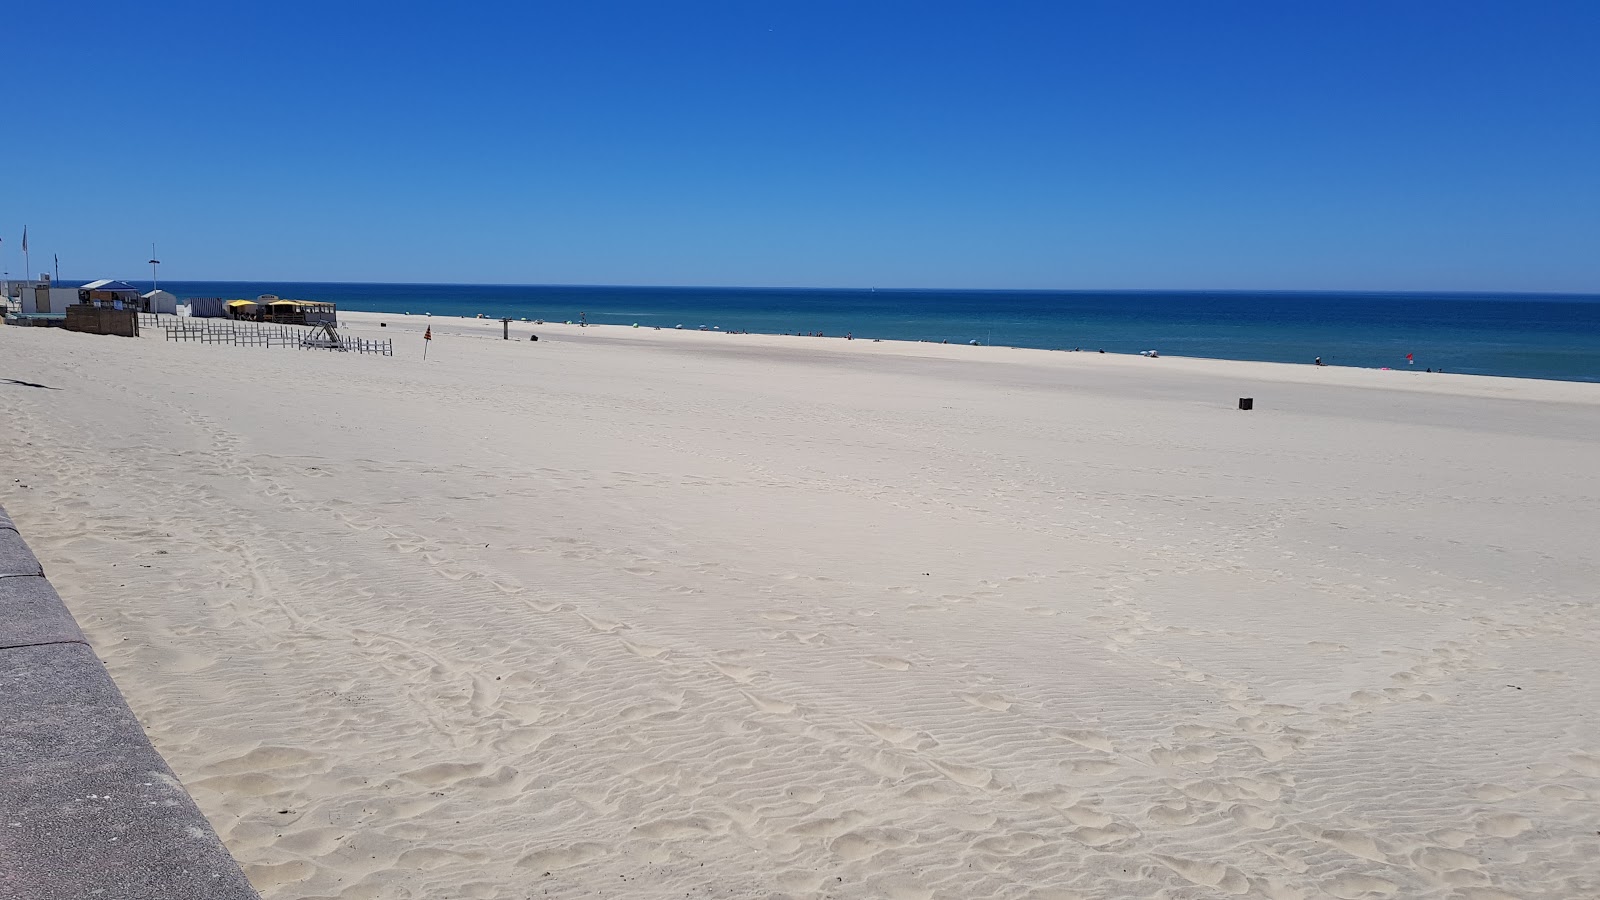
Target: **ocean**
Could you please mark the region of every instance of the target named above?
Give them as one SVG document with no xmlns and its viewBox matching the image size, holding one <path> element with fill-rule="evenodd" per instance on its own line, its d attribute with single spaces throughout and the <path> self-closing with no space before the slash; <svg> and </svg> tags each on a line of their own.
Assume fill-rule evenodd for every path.
<svg viewBox="0 0 1600 900">
<path fill-rule="evenodd" d="M 853 337 L 1133 353 L 1155 349 L 1164 355 L 1301 363 L 1320 357 L 1328 365 L 1404 368 L 1431 369 L 1457 373 L 1600 382 L 1600 295 L 1184 291 L 1036 291 L 459 285 L 262 282 L 166 282 L 160 285 L 183 299 L 198 297 L 253 298 L 261 294 L 331 302 L 346 310 L 559 321 L 586 319 L 591 323 L 734 330 L 767 333 L 813 333 Z"/>
</svg>

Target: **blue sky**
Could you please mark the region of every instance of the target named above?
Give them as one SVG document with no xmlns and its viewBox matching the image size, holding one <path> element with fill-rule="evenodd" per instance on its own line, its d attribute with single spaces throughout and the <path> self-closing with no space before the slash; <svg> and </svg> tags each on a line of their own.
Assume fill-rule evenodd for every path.
<svg viewBox="0 0 1600 900">
<path fill-rule="evenodd" d="M 148 276 L 149 242 L 157 241 L 163 278 L 516 283 L 1058 288 L 1237 288 L 1600 292 L 1600 2 L 1171 2 L 1037 3 L 711 2 L 138 4 L 64 1 L 13 6 L 6 32 L 40 47 L 15 56 L 4 141 L 0 260 L 17 275 L 24 223 L 38 272 L 59 252 L 64 276 Z"/>
</svg>

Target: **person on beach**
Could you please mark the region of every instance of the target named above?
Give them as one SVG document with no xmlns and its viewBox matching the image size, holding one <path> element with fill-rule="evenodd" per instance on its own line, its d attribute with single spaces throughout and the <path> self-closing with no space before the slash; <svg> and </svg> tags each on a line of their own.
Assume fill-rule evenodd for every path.
<svg viewBox="0 0 1600 900">
<path fill-rule="evenodd" d="M 1319 366 L 1323 366 L 1324 364 L 1320 356 L 1315 358 L 1314 365 Z"/>
</svg>

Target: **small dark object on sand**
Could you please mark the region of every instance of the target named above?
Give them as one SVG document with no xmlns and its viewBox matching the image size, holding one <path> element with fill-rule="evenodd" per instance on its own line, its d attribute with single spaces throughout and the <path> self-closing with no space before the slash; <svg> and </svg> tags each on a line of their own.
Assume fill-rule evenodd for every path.
<svg viewBox="0 0 1600 900">
<path fill-rule="evenodd" d="M 530 335 L 529 338 L 530 341 L 538 341 L 539 339 L 537 335 Z"/>
<path fill-rule="evenodd" d="M 1239 398 L 1238 407 L 1241 410 L 1253 410 L 1253 398 Z"/>
</svg>

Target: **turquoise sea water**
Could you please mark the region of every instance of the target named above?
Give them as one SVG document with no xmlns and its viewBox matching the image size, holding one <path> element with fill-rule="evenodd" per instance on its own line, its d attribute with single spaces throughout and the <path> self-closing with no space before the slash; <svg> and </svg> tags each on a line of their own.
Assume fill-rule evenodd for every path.
<svg viewBox="0 0 1600 900">
<path fill-rule="evenodd" d="M 335 303 L 346 310 L 559 321 L 577 320 L 583 312 L 592 323 L 735 330 L 768 333 L 821 332 L 829 336 L 980 343 L 1037 348 L 1132 353 L 1153 349 L 1167 355 L 1305 363 L 1319 356 L 1329 365 L 1405 368 L 1407 352 L 1414 355 L 1414 368 L 1600 383 L 1600 295 L 1284 292 L 869 290 L 443 285 L 264 282 L 170 282 L 161 285 L 181 297 L 252 298 L 263 293 Z"/>
</svg>

